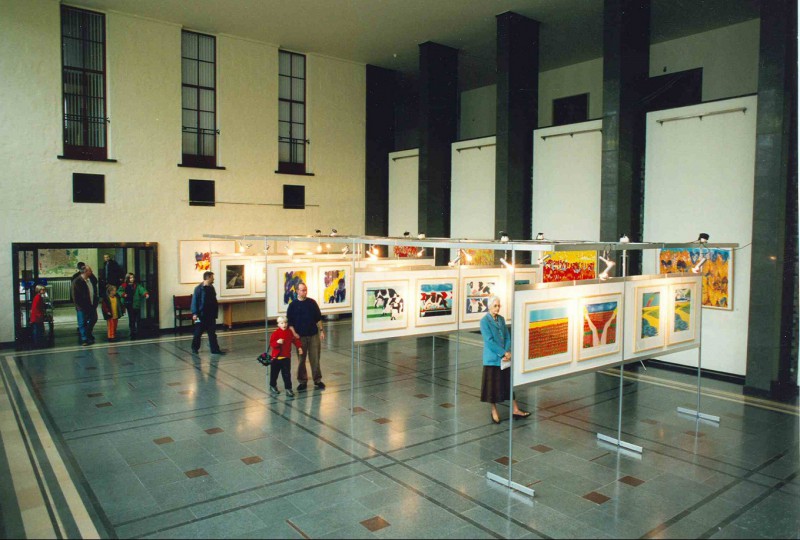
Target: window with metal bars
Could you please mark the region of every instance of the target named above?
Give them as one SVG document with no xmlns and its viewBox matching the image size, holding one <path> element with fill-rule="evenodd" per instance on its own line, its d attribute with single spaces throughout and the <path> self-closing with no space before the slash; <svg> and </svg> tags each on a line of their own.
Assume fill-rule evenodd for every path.
<svg viewBox="0 0 800 540">
<path fill-rule="evenodd" d="M 216 167 L 216 155 L 218 131 L 216 125 L 216 92 L 215 37 L 188 31 L 182 31 L 182 165 L 200 167 Z"/>
<path fill-rule="evenodd" d="M 107 128 L 105 74 L 106 69 L 105 54 L 105 18 L 103 14 L 61 5 L 62 84 L 63 98 L 63 156 L 72 159 L 99 160 L 107 160 Z"/>
<path fill-rule="evenodd" d="M 309 141 L 306 136 L 306 59 L 304 55 L 279 50 L 279 163 L 278 172 L 294 174 L 306 174 L 306 152 Z"/>
</svg>

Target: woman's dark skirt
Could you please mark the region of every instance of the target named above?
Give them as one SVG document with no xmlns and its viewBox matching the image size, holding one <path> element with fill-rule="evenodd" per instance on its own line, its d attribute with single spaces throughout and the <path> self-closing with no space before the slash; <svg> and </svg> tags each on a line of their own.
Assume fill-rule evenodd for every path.
<svg viewBox="0 0 800 540">
<path fill-rule="evenodd" d="M 510 368 L 503 370 L 498 366 L 483 366 L 483 370 L 481 386 L 481 402 L 496 403 L 507 401 L 510 395 Z"/>
</svg>

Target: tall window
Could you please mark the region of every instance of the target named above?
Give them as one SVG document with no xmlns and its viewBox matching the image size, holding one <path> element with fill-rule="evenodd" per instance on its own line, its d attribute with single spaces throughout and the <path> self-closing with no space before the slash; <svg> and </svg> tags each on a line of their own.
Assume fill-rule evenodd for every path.
<svg viewBox="0 0 800 540">
<path fill-rule="evenodd" d="M 309 141 L 306 138 L 305 108 L 306 104 L 305 92 L 306 82 L 305 56 L 284 51 L 279 52 L 279 172 L 302 174 L 306 173 L 306 146 Z"/>
<path fill-rule="evenodd" d="M 216 128 L 215 53 L 215 37 L 188 31 L 182 31 L 182 164 L 186 166 L 209 167 L 216 167 L 216 145 L 218 132 Z"/>
<path fill-rule="evenodd" d="M 107 159 L 107 132 L 105 78 L 105 15 L 61 5 L 62 82 L 63 86 L 63 123 L 64 157 L 76 159 L 97 160 Z"/>
</svg>

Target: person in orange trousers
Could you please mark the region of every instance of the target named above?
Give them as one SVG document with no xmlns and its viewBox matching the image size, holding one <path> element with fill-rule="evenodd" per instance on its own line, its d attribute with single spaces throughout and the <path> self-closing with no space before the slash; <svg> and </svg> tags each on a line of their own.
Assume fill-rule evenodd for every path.
<svg viewBox="0 0 800 540">
<path fill-rule="evenodd" d="M 123 300 L 118 294 L 117 287 L 109 284 L 106 288 L 106 295 L 102 300 L 102 311 L 104 318 L 107 322 L 107 336 L 110 341 L 116 339 L 116 332 L 118 321 L 124 314 L 124 304 Z"/>
</svg>

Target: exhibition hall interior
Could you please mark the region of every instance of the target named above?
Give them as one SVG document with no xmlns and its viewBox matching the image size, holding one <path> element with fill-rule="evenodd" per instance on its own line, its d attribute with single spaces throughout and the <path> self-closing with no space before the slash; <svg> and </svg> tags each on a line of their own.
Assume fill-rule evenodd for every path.
<svg viewBox="0 0 800 540">
<path fill-rule="evenodd" d="M 800 408 L 798 404 L 798 349 L 797 0 L 174 0 L 3 0 L 0 4 L 0 186 L 0 296 L 0 538 L 800 538 Z"/>
</svg>

